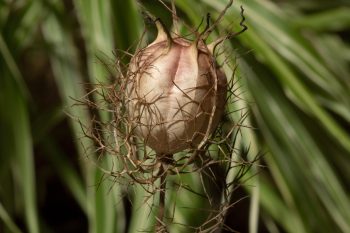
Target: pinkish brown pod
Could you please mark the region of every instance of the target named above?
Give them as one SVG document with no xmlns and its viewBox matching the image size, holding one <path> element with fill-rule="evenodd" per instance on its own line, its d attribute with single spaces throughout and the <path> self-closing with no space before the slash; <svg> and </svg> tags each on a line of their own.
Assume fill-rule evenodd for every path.
<svg viewBox="0 0 350 233">
<path fill-rule="evenodd" d="M 218 68 L 213 52 L 215 45 L 207 46 L 201 36 L 197 40 L 192 41 L 179 37 L 171 37 L 160 21 L 156 20 L 158 35 L 154 42 L 136 53 L 129 66 L 129 75 L 130 81 L 128 85 L 129 97 L 129 117 L 134 129 L 134 134 L 143 139 L 145 144 L 151 148 L 159 155 L 172 154 L 187 149 L 195 149 L 207 139 L 217 126 L 224 111 L 227 86 L 227 80 L 223 71 Z"/>
</svg>

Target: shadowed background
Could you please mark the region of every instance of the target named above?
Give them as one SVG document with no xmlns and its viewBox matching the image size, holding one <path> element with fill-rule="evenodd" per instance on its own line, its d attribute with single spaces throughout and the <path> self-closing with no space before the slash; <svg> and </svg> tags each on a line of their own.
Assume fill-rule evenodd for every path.
<svg viewBox="0 0 350 233">
<path fill-rule="evenodd" d="M 85 149 L 95 146 L 84 137 L 76 118 L 88 123 L 92 115 L 85 109 L 72 107 L 74 100 L 86 95 L 86 83 L 109 82 L 111 78 L 105 66 L 100 62 L 99 57 L 109 57 L 113 63 L 116 50 L 127 50 L 133 52 L 144 28 L 144 19 L 141 12 L 147 9 L 153 14 L 163 19 L 166 25 L 171 26 L 171 16 L 161 3 L 155 0 L 116 0 L 112 1 L 78 0 L 30 0 L 20 1 L 2 0 L 0 6 L 0 232 L 92 232 L 97 233 L 128 232 L 133 233 L 150 225 L 147 212 L 142 212 L 137 204 L 142 202 L 142 190 L 136 190 L 127 198 L 122 198 L 124 194 L 116 187 L 107 182 L 101 182 L 105 177 L 87 158 Z M 251 127 L 244 130 L 238 148 L 249 149 L 253 153 L 261 150 L 265 156 L 260 160 L 261 169 L 251 171 L 255 176 L 233 195 L 233 202 L 245 196 L 250 195 L 232 208 L 227 217 L 227 225 L 240 232 L 298 232 L 350 232 L 350 57 L 350 4 L 347 0 L 271 1 L 235 1 L 214 33 L 223 34 L 228 31 L 238 31 L 241 18 L 239 5 L 243 5 L 248 29 L 245 33 L 225 43 L 229 63 L 239 65 L 236 72 L 241 100 L 238 106 L 228 107 L 249 109 L 250 115 L 245 123 Z M 198 26 L 209 11 L 214 20 L 225 7 L 227 0 L 175 0 L 180 18 L 190 25 Z M 189 224 L 202 220 L 197 211 L 183 211 L 177 213 Z M 199 208 L 203 204 L 200 200 L 191 199 Z M 179 228 L 175 228 L 170 232 L 184 232 Z M 148 29 L 154 32 L 152 25 L 147 24 Z"/>
</svg>

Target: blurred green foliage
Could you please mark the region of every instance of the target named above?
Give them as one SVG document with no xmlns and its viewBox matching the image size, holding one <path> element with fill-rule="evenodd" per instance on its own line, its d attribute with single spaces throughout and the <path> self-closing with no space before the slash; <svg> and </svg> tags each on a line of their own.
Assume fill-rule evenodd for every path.
<svg viewBox="0 0 350 233">
<path fill-rule="evenodd" d="M 83 108 L 72 107 L 78 99 L 86 94 L 84 83 L 108 82 L 110 78 L 107 69 L 99 62 L 98 57 L 103 56 L 114 58 L 113 52 L 117 50 L 128 50 L 132 53 L 143 30 L 143 20 L 141 11 L 146 9 L 162 18 L 170 26 L 170 14 L 159 1 L 117 0 L 113 1 L 79 0 L 29 0 L 17 1 L 5 0 L 0 3 L 0 232 L 90 232 L 97 233 L 120 232 L 135 232 L 151 226 L 154 222 L 147 206 L 143 201 L 144 190 L 138 186 L 129 194 L 132 206 L 120 200 L 126 191 L 106 179 L 100 169 L 87 159 L 86 148 L 94 147 L 93 143 L 83 136 L 82 128 L 77 119 L 87 125 L 91 120 L 90 112 Z M 347 0 L 273 1 L 244 0 L 235 2 L 214 33 L 221 34 L 233 30 L 239 30 L 240 4 L 244 7 L 248 31 L 224 44 L 230 66 L 238 65 L 236 76 L 242 101 L 228 108 L 250 108 L 250 114 L 244 123 L 254 128 L 243 129 L 238 147 L 250 147 L 253 153 L 262 150 L 265 154 L 259 166 L 255 166 L 249 175 L 255 176 L 243 185 L 251 197 L 249 215 L 244 223 L 249 225 L 249 232 L 258 232 L 260 228 L 270 232 L 310 233 L 315 232 L 350 232 L 350 41 L 350 4 Z M 208 11 L 214 20 L 229 1 L 225 0 L 176 0 L 179 16 L 190 25 L 199 25 Z M 199 222 L 198 212 L 179 209 L 175 218 L 191 225 L 191 218 Z M 72 206 L 64 212 L 56 214 L 54 195 L 64 195 Z M 198 199 L 181 193 L 181 204 L 185 206 L 190 202 L 200 208 L 204 203 Z M 82 218 L 73 220 L 64 216 L 73 211 Z M 189 183 L 196 185 L 196 177 L 187 177 Z M 185 232 L 181 227 L 174 227 L 171 232 Z M 100 111 L 101 118 L 108 119 L 108 115 Z M 103 163 L 109 165 L 113 162 L 107 158 Z M 225 69 L 229 74 L 232 70 L 227 64 Z"/>
</svg>

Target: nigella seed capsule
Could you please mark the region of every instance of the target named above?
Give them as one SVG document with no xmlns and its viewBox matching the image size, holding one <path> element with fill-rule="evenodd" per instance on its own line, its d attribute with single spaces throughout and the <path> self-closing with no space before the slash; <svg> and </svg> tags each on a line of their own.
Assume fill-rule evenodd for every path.
<svg viewBox="0 0 350 233">
<path fill-rule="evenodd" d="M 128 85 L 129 105 L 129 117 L 134 129 L 134 134 L 143 139 L 144 143 L 151 148 L 158 154 L 172 154 L 187 149 L 194 149 L 211 134 L 218 124 L 223 113 L 226 98 L 227 80 L 223 71 L 218 68 L 213 53 L 214 46 L 207 46 L 202 38 L 192 41 L 179 37 L 172 37 L 160 21 L 156 20 L 158 34 L 156 40 L 135 54 L 129 66 L 129 77 L 130 81 Z"/>
</svg>

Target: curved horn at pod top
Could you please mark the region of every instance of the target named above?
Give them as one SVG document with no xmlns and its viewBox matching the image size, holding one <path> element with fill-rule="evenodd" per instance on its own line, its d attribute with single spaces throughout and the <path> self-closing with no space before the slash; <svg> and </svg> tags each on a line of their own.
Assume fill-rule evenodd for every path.
<svg viewBox="0 0 350 233">
<path fill-rule="evenodd" d="M 158 33 L 156 39 L 150 44 L 156 44 L 163 41 L 167 41 L 168 48 L 169 47 L 170 47 L 172 43 L 172 39 L 170 34 L 163 23 L 160 18 L 158 18 L 155 20 L 156 28 L 157 26 L 157 31 Z"/>
</svg>

